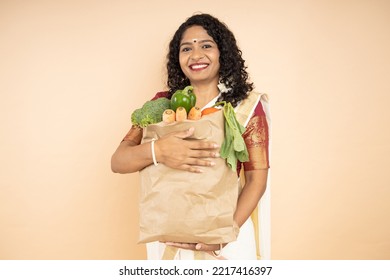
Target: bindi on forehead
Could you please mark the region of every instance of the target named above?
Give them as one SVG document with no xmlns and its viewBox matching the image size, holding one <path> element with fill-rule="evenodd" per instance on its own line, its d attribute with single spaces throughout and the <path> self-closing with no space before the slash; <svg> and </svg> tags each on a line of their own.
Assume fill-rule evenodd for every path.
<svg viewBox="0 0 390 280">
<path fill-rule="evenodd" d="M 200 44 L 205 43 L 207 42 L 217 44 L 211 39 L 202 39 L 195 38 L 191 39 L 186 39 L 189 41 L 185 41 L 180 44 L 180 47 L 184 45 L 189 45 L 193 44 L 198 43 Z"/>
</svg>

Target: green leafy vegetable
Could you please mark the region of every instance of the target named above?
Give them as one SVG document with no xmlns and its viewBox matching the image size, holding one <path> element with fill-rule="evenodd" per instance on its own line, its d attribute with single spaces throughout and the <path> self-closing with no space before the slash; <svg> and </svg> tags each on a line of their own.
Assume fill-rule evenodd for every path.
<svg viewBox="0 0 390 280">
<path fill-rule="evenodd" d="M 223 110 L 225 121 L 225 138 L 222 144 L 220 152 L 222 158 L 226 159 L 228 165 L 232 170 L 236 170 L 237 166 L 237 159 L 241 162 L 245 162 L 249 160 L 249 156 L 247 148 L 244 140 L 242 135 L 246 129 L 237 121 L 234 109 L 231 104 L 224 101 L 218 102 L 215 106 L 219 105 L 223 105 Z"/>
<path fill-rule="evenodd" d="M 164 97 L 153 100 L 147 101 L 141 108 L 137 109 L 132 113 L 131 118 L 132 124 L 141 127 L 146 127 L 147 125 L 157 123 L 162 121 L 162 117 L 163 113 L 166 109 L 170 109 L 170 100 Z"/>
</svg>

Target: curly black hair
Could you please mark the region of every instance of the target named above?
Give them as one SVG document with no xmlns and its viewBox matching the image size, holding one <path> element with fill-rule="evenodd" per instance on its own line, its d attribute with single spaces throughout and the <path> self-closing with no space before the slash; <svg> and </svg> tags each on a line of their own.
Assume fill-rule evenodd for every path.
<svg viewBox="0 0 390 280">
<path fill-rule="evenodd" d="M 181 69 L 179 62 L 179 56 L 180 42 L 185 31 L 192 26 L 199 26 L 203 27 L 216 43 L 220 52 L 220 68 L 219 72 L 220 78 L 220 82 L 224 83 L 227 87 L 233 89 L 223 93 L 222 94 L 219 101 L 223 100 L 230 103 L 235 107 L 239 101 L 245 99 L 247 95 L 254 87 L 253 83 L 248 81 L 249 77 L 246 70 L 245 61 L 242 57 L 242 53 L 238 46 L 235 38 L 233 34 L 225 24 L 209 14 L 198 14 L 188 18 L 178 29 L 175 33 L 169 45 L 169 51 L 167 55 L 167 63 L 168 79 L 167 83 L 169 90 L 169 99 L 175 91 L 189 85 L 190 82 Z"/>
</svg>

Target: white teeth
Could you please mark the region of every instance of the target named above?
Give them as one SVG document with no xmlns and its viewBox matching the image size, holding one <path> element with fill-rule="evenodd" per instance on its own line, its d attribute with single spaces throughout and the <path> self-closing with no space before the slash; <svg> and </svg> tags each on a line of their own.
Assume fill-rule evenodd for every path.
<svg viewBox="0 0 390 280">
<path fill-rule="evenodd" d="M 199 69 L 207 67 L 207 64 L 200 64 L 198 65 L 192 65 L 191 68 L 194 69 Z"/>
</svg>

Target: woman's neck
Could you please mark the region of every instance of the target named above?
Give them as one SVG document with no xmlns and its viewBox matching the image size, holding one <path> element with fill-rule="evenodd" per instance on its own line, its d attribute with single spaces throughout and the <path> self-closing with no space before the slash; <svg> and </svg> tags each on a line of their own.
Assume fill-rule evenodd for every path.
<svg viewBox="0 0 390 280">
<path fill-rule="evenodd" d="M 219 90 L 217 86 L 217 84 L 209 84 L 205 85 L 193 85 L 194 89 L 194 92 L 197 98 L 196 105 L 197 107 L 201 108 L 205 106 L 207 104 L 213 99 L 217 96 L 219 95 Z"/>
</svg>

